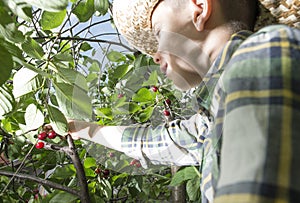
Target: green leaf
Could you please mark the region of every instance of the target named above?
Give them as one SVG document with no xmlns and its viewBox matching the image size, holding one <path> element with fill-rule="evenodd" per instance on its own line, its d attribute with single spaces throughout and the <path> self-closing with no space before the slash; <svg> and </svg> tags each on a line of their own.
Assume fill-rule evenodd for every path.
<svg viewBox="0 0 300 203">
<path fill-rule="evenodd" d="M 39 69 L 32 65 L 26 62 L 19 58 L 15 57 L 14 58 L 15 62 L 16 62 L 28 69 L 34 72 L 39 74 L 40 75 L 44 77 L 50 78 L 51 76 L 50 74 L 45 72 L 40 69 Z"/>
<path fill-rule="evenodd" d="M 15 98 L 18 98 L 22 96 L 33 92 L 37 90 L 40 86 L 40 80 L 37 73 L 33 71 L 26 68 L 22 68 L 14 75 L 13 80 L 13 94 Z"/>
<path fill-rule="evenodd" d="M 157 71 L 153 71 L 150 76 L 148 80 L 141 85 L 143 86 L 156 86 L 158 82 L 158 76 Z"/>
<path fill-rule="evenodd" d="M 125 182 L 128 177 L 128 174 L 124 173 L 121 173 L 121 174 L 113 176 L 112 179 L 112 185 L 116 186 L 121 185 Z"/>
<path fill-rule="evenodd" d="M 0 119 L 4 119 L 3 118 L 2 116 L 8 113 L 13 110 L 13 106 L 15 101 L 13 96 L 10 90 L 4 86 L 2 87 L 0 87 Z"/>
<path fill-rule="evenodd" d="M 11 43 L 7 41 L 3 40 L 0 39 L 0 43 L 11 55 L 17 57 L 20 61 L 23 58 L 22 53 L 23 53 L 20 48 Z M 14 59 L 13 57 L 14 61 L 16 61 L 15 57 Z"/>
<path fill-rule="evenodd" d="M 111 198 L 112 196 L 112 187 L 109 181 L 105 179 L 100 182 L 103 184 L 103 194 L 104 194 L 106 198 Z"/>
<path fill-rule="evenodd" d="M 80 22 L 85 22 L 91 18 L 94 13 L 94 0 L 81 0 L 79 4 L 77 6 L 73 11 L 74 14 L 76 15 Z"/>
<path fill-rule="evenodd" d="M 190 201 L 194 201 L 199 200 L 201 196 L 200 189 L 200 179 L 199 177 L 195 177 L 197 178 L 192 179 L 187 182 L 186 188 L 187 194 L 188 196 Z"/>
<path fill-rule="evenodd" d="M 61 25 L 64 20 L 66 16 L 66 9 L 63 10 L 58 12 L 54 12 L 44 11 L 41 18 L 40 22 L 43 29 L 44 30 L 50 30 L 57 27 Z"/>
<path fill-rule="evenodd" d="M 61 202 L 67 203 L 71 203 L 78 199 L 78 197 L 66 192 L 60 192 L 52 198 L 49 202 L 50 203 L 63 203 Z"/>
<path fill-rule="evenodd" d="M 90 168 L 85 168 L 84 172 L 85 170 L 85 175 L 88 177 L 95 177 L 98 175 L 94 172 L 95 171 Z"/>
<path fill-rule="evenodd" d="M 198 171 L 196 167 L 192 166 L 190 167 L 185 167 L 185 168 L 178 171 L 173 177 L 171 181 L 170 186 L 177 186 L 188 180 L 190 180 L 196 178 L 200 178 L 200 173 Z"/>
<path fill-rule="evenodd" d="M 52 12 L 58 12 L 64 9 L 68 6 L 68 0 L 23 0 L 25 1 L 33 6 L 40 8 L 43 10 L 49 11 Z"/>
<path fill-rule="evenodd" d="M 123 65 L 117 66 L 115 70 L 114 69 L 113 77 L 117 79 L 120 79 L 124 77 L 129 70 L 129 65 L 125 64 Z"/>
<path fill-rule="evenodd" d="M 68 83 L 69 83 L 75 86 L 84 90 L 84 91 L 88 91 L 88 88 L 86 79 L 82 74 L 77 71 L 72 69 L 64 68 L 57 67 L 58 73 L 59 76 Z"/>
<path fill-rule="evenodd" d="M 107 0 L 94 0 L 95 11 L 97 11 L 101 14 L 99 15 L 105 15 L 107 13 L 109 6 L 109 1 Z"/>
<path fill-rule="evenodd" d="M 96 111 L 96 113 L 97 117 L 102 118 L 106 118 L 111 120 L 113 119 L 112 110 L 111 108 L 98 108 Z"/>
<path fill-rule="evenodd" d="M 4 3 L 14 14 L 27 21 L 30 22 L 32 17 L 31 8 L 29 4 L 27 4 L 27 1 L 15 0 L 3 0 Z"/>
<path fill-rule="evenodd" d="M 129 113 L 133 114 L 134 113 L 135 113 L 140 110 L 141 110 L 141 106 L 135 103 L 131 102 L 129 104 Z"/>
<path fill-rule="evenodd" d="M 92 47 L 89 43 L 85 42 L 81 44 L 80 49 L 83 51 L 88 51 L 92 49 Z"/>
<path fill-rule="evenodd" d="M 8 8 L 7 10 L 5 6 L 4 8 L 4 4 L 1 0 L 0 2 L 0 23 L 1 25 L 5 25 L 10 23 L 13 22 L 11 17 L 8 13 Z"/>
<path fill-rule="evenodd" d="M 87 79 L 86 77 L 87 82 L 91 83 L 92 82 L 97 79 L 98 79 L 98 75 L 95 73 L 89 73 L 91 74 L 87 75 Z"/>
<path fill-rule="evenodd" d="M 84 161 L 84 167 L 87 168 L 96 167 L 97 166 L 96 161 L 95 159 L 91 157 L 87 157 Z"/>
<path fill-rule="evenodd" d="M 30 104 L 26 109 L 24 117 L 25 117 L 26 127 L 26 131 L 28 131 L 36 129 L 43 125 L 44 121 L 44 116 L 42 112 L 38 109 L 36 105 L 32 104 Z"/>
<path fill-rule="evenodd" d="M 68 132 L 68 125 L 67 121 L 65 117 L 61 111 L 55 107 L 50 105 L 47 106 L 49 116 L 50 118 L 50 123 L 53 128 L 54 131 L 61 135 L 66 135 Z"/>
<path fill-rule="evenodd" d="M 60 108 L 64 115 L 70 118 L 81 120 L 90 120 L 92 116 L 92 109 L 91 100 L 86 91 L 85 92 L 82 88 L 78 88 L 78 86 L 69 84 L 61 83 L 54 82 L 54 86 L 56 91 L 57 96 L 57 100 Z"/>
<path fill-rule="evenodd" d="M 105 203 L 105 200 L 101 197 L 97 196 L 97 195 L 92 193 L 91 196 L 91 203 Z"/>
<path fill-rule="evenodd" d="M 0 57 L 1 61 L 0 66 L 0 73 L 1 71 L 0 78 L 0 86 L 6 82 L 9 78 L 10 77 L 13 66 L 13 62 L 11 54 L 0 44 Z"/>
<path fill-rule="evenodd" d="M 22 48 L 25 53 L 29 55 L 28 56 L 38 59 L 41 59 L 43 57 L 44 53 L 44 52 L 41 46 L 34 40 L 28 37 L 22 45 Z"/>
<path fill-rule="evenodd" d="M 20 31 L 18 29 L 14 23 L 11 23 L 5 26 L 0 25 L 0 36 L 4 36 L 2 37 L 12 42 L 19 43 L 24 41 L 25 39 L 23 33 Z"/>
<path fill-rule="evenodd" d="M 145 109 L 144 110 L 139 116 L 141 122 L 145 122 L 149 120 L 153 113 L 154 107 L 150 106 Z"/>
<path fill-rule="evenodd" d="M 100 71 L 100 66 L 98 62 L 96 61 L 94 61 L 90 67 L 89 70 L 90 72 L 94 72 L 99 73 Z"/>
<path fill-rule="evenodd" d="M 119 52 L 115 51 L 111 51 L 111 52 L 107 54 L 107 58 L 112 62 L 119 62 L 126 61 L 126 57 L 122 54 Z"/>
<path fill-rule="evenodd" d="M 63 53 L 59 53 L 55 55 L 55 59 L 61 62 L 62 61 L 72 61 L 73 60 L 73 56 L 69 53 L 65 52 Z"/>
<path fill-rule="evenodd" d="M 66 165 L 62 167 L 56 167 L 54 172 L 52 176 L 51 177 L 51 178 L 60 179 L 70 178 L 70 177 L 75 175 L 76 174 L 75 171 L 72 170 L 71 165 Z"/>
<path fill-rule="evenodd" d="M 156 97 L 154 95 L 149 89 L 145 88 L 141 88 L 134 96 L 133 94 L 132 100 L 136 102 L 145 102 L 154 101 L 152 100 Z"/>
</svg>

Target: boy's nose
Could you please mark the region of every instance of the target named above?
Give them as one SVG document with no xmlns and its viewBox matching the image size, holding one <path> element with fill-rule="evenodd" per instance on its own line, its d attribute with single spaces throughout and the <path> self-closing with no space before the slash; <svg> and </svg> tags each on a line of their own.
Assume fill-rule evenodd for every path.
<svg viewBox="0 0 300 203">
<path fill-rule="evenodd" d="M 156 64 L 160 64 L 161 62 L 161 56 L 159 52 L 156 52 L 153 57 L 153 59 Z"/>
</svg>

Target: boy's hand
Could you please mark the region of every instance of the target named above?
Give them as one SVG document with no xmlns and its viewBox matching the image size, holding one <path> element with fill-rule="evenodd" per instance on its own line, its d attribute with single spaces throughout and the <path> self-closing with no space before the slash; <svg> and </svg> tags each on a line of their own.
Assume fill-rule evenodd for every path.
<svg viewBox="0 0 300 203">
<path fill-rule="evenodd" d="M 68 120 L 69 133 L 72 137 L 72 138 L 76 140 L 82 138 L 88 138 L 86 137 L 92 138 L 94 135 L 95 137 L 96 132 L 101 129 L 101 126 L 97 125 L 99 124 L 89 122 L 74 120 Z"/>
</svg>

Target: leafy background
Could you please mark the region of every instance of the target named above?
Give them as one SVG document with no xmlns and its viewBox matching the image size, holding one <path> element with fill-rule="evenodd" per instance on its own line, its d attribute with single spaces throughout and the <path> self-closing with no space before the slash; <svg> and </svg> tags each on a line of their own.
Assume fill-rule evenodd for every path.
<svg viewBox="0 0 300 203">
<path fill-rule="evenodd" d="M 199 182 L 200 175 L 196 167 L 183 167 L 175 174 L 170 166 L 154 166 L 147 170 L 143 169 L 138 161 L 102 146 L 81 140 L 74 141 L 68 134 L 67 118 L 75 118 L 79 120 L 94 121 L 101 125 L 128 125 L 138 123 L 157 125 L 167 121 L 171 118 L 183 118 L 193 114 L 193 109 L 198 108 L 191 92 L 179 92 L 173 86 L 160 72 L 158 67 L 153 63 L 152 59 L 134 50 L 125 43 L 115 29 L 111 16 L 111 2 L 107 0 L 0 0 L 0 143 L 0 202 L 130 202 L 171 201 L 176 191 L 183 186 L 187 195 L 180 195 L 181 201 L 200 202 Z M 45 129 L 45 124 L 50 124 L 59 135 L 54 139 L 47 139 L 43 141 L 46 146 L 42 149 L 36 149 L 37 135 Z M 165 109 L 171 113 L 170 117 L 163 116 Z M 153 91 L 154 85 L 159 91 Z"/>
</svg>

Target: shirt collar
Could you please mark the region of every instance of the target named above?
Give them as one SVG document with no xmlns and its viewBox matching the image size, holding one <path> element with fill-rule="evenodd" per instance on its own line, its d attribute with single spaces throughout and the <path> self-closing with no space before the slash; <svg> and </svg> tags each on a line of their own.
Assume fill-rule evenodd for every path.
<svg viewBox="0 0 300 203">
<path fill-rule="evenodd" d="M 205 111 L 209 113 L 212 98 L 213 92 L 218 81 L 224 69 L 230 60 L 233 54 L 238 48 L 243 41 L 249 37 L 252 33 L 251 31 L 241 31 L 232 35 L 230 39 L 226 44 L 209 69 L 207 73 L 200 84 L 195 90 L 194 94 L 196 95 L 198 104 L 200 106 L 200 110 Z"/>
</svg>

